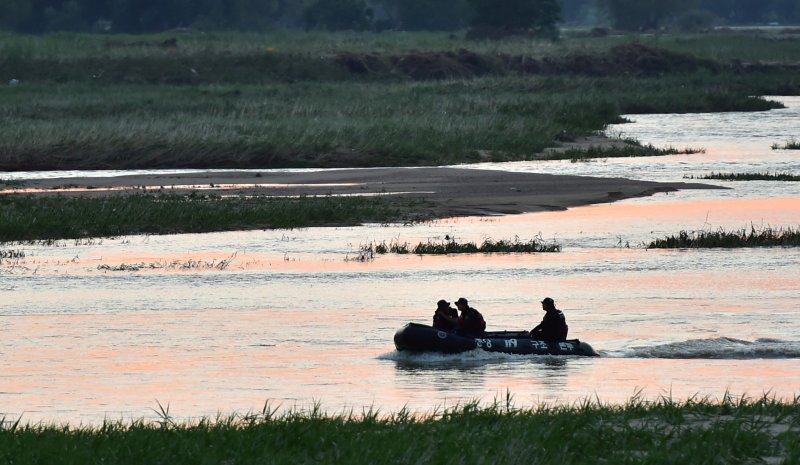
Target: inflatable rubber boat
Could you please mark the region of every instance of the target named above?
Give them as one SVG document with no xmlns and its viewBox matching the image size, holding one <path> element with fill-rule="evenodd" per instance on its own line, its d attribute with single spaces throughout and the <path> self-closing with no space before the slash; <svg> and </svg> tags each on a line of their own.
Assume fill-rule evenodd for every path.
<svg viewBox="0 0 800 465">
<path fill-rule="evenodd" d="M 599 354 L 587 343 L 574 339 L 558 342 L 551 342 L 532 339 L 528 331 L 504 331 L 486 332 L 478 338 L 469 337 L 436 329 L 427 325 L 412 322 L 405 325 L 394 334 L 394 342 L 398 351 L 424 352 L 457 353 L 480 349 L 491 352 L 499 352 L 516 354 L 598 356 Z"/>
</svg>

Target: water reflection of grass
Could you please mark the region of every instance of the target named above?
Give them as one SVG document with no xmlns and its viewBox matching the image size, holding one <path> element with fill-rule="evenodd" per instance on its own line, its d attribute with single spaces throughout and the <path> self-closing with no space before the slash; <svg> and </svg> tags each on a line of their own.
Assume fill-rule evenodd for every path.
<svg viewBox="0 0 800 465">
<path fill-rule="evenodd" d="M 753 226 L 749 229 L 745 228 L 735 231 L 726 231 L 722 229 L 715 231 L 682 231 L 676 235 L 650 242 L 647 248 L 736 248 L 782 246 L 800 246 L 800 231 L 790 227 L 777 229 L 769 227 L 759 228 Z"/>
<path fill-rule="evenodd" d="M 583 464 L 610 463 L 796 463 L 800 456 L 797 420 L 800 409 L 799 400 L 779 401 L 766 396 L 753 400 L 727 396 L 721 401 L 691 399 L 682 402 L 664 398 L 649 402 L 636 397 L 622 405 L 606 405 L 590 400 L 572 405 L 542 405 L 525 409 L 515 408 L 510 398 L 484 406 L 475 401 L 417 416 L 406 408 L 394 413 L 384 413 L 373 407 L 331 415 L 324 412 L 318 404 L 310 409 L 280 413 L 268 403 L 261 412 L 183 422 L 172 417 L 168 407 L 158 406 L 156 421 L 104 421 L 102 426 L 23 424 L 20 420 L 0 422 L 0 455 L 16 464 L 51 463 L 329 463 L 333 464 L 422 463 L 452 464 L 467 463 L 560 463 Z"/>
<path fill-rule="evenodd" d="M 315 197 L 287 198 L 251 197 L 247 198 L 168 194 L 162 195 L 133 194 L 90 197 L 9 195 L 0 196 L 0 241 L 23 241 L 96 237 L 110 237 L 132 234 L 162 234 L 254 229 L 292 228 L 327 225 L 351 225 L 366 222 L 392 222 L 410 218 L 411 212 L 423 204 L 420 200 L 395 197 Z"/>
<path fill-rule="evenodd" d="M 511 240 L 502 239 L 497 241 L 487 238 L 479 245 L 474 242 L 458 242 L 453 238 L 447 238 L 437 242 L 433 241 L 421 242 L 412 247 L 408 242 L 401 243 L 395 240 L 389 242 L 383 241 L 379 243 L 372 242 L 360 247 L 360 256 L 369 257 L 375 254 L 385 254 L 389 253 L 402 254 L 435 255 L 479 253 L 527 253 L 550 252 L 561 252 L 561 244 L 547 243 L 540 238 L 535 238 L 528 241 L 521 241 L 518 237 Z"/>
</svg>

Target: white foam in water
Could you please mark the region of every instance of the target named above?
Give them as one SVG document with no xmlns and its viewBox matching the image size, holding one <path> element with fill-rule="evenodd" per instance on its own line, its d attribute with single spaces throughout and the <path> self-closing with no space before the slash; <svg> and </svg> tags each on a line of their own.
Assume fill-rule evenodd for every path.
<svg viewBox="0 0 800 465">
<path fill-rule="evenodd" d="M 800 358 L 800 343 L 773 339 L 758 339 L 754 341 L 749 341 L 725 337 L 720 338 L 687 340 L 680 342 L 651 346 L 642 346 L 606 354 L 607 356 L 627 358 L 655 358 L 678 359 L 747 359 L 770 358 Z"/>
</svg>

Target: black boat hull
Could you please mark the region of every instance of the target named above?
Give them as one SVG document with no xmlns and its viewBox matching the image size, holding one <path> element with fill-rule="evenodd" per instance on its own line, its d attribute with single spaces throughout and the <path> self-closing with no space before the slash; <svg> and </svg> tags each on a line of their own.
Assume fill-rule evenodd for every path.
<svg viewBox="0 0 800 465">
<path fill-rule="evenodd" d="M 408 323 L 397 331 L 394 336 L 395 345 L 398 351 L 454 353 L 459 353 L 477 349 L 481 349 L 485 351 L 527 355 L 531 354 L 540 355 L 566 355 L 595 356 L 599 355 L 589 344 L 575 339 L 559 342 L 549 342 L 532 339 L 527 331 L 510 331 L 488 332 L 478 338 L 467 337 L 450 332 L 442 331 L 426 325 L 415 323 Z"/>
</svg>

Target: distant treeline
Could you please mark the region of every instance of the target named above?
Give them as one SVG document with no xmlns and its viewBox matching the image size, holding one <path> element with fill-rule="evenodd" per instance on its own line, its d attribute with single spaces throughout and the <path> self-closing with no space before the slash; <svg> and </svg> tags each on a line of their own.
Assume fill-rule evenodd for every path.
<svg viewBox="0 0 800 465">
<path fill-rule="evenodd" d="M 339 30 L 461 30 L 467 28 L 473 30 L 553 36 L 556 24 L 612 27 L 625 30 L 648 30 L 665 27 L 687 30 L 723 25 L 760 24 L 788 24 L 800 22 L 800 0 L 459 0 L 3 0 L 0 10 L 0 29 L 25 33 L 41 33 L 55 31 L 88 31 L 130 33 L 156 32 L 178 28 L 190 28 L 202 30 L 266 30 L 278 28 L 297 28 Z"/>
</svg>

